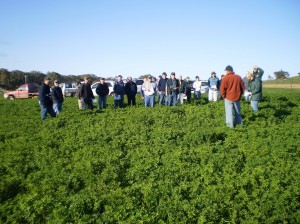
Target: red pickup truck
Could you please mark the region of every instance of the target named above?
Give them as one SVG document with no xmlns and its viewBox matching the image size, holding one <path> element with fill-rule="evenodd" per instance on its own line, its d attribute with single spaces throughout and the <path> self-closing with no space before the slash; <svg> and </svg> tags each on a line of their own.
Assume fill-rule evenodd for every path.
<svg viewBox="0 0 300 224">
<path fill-rule="evenodd" d="M 4 98 L 13 100 L 19 98 L 30 98 L 37 97 L 38 95 L 38 88 L 36 84 L 32 83 L 27 83 L 29 84 L 24 84 L 20 86 L 15 90 L 11 91 L 6 91 L 4 95 Z"/>
</svg>

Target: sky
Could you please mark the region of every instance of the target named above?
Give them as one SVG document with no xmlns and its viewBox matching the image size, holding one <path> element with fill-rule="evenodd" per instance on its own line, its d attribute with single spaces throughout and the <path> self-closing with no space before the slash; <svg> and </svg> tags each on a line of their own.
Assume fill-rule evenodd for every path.
<svg viewBox="0 0 300 224">
<path fill-rule="evenodd" d="M 1 11 L 0 16 L 0 67 L 9 70 L 20 70 L 24 72 L 37 71 L 44 73 L 51 72 L 56 72 L 62 75 L 72 75 L 93 74 L 103 77 L 113 77 L 119 75 L 137 77 L 147 74 L 158 76 L 163 72 L 186 76 L 193 78 L 197 75 L 203 80 L 209 78 L 212 71 L 216 72 L 219 77 L 224 74 L 224 70 L 227 65 L 233 66 L 235 73 L 245 77 L 246 71 L 251 71 L 254 65 L 261 67 L 265 72 L 263 79 L 274 76 L 274 72 L 282 70 L 289 72 L 291 76 L 297 76 L 300 70 L 300 0 L 294 0 L 142 0 L 7 0 L 0 0 Z"/>
</svg>

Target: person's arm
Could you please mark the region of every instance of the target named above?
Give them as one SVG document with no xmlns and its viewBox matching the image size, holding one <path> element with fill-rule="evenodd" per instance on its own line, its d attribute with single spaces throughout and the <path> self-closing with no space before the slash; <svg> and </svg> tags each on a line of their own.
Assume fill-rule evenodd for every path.
<svg viewBox="0 0 300 224">
<path fill-rule="evenodd" d="M 259 67 L 257 68 L 258 72 L 258 76 L 261 80 L 264 73 L 264 70 L 261 68 Z"/>
</svg>

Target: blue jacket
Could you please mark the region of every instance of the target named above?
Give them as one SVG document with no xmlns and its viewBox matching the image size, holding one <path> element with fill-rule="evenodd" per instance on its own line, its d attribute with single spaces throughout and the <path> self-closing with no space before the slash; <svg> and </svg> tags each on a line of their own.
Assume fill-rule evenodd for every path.
<svg viewBox="0 0 300 224">
<path fill-rule="evenodd" d="M 167 78 L 163 79 L 164 78 L 160 78 L 158 84 L 158 91 L 160 91 L 165 92 L 165 88 L 168 80 Z"/>
<path fill-rule="evenodd" d="M 120 82 L 116 81 L 114 84 L 114 88 L 112 89 L 114 89 L 114 93 L 118 95 L 123 95 L 125 91 L 125 89 L 123 81 L 121 80 Z"/>
<path fill-rule="evenodd" d="M 218 77 L 212 78 L 211 76 L 208 80 L 208 87 L 211 88 L 213 87 L 211 86 L 216 86 L 219 91 L 220 86 L 220 82 Z"/>
</svg>

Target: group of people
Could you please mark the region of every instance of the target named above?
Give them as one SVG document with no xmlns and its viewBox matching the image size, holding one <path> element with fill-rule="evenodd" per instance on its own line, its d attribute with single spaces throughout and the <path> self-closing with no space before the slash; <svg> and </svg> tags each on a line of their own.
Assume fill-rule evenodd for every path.
<svg viewBox="0 0 300 224">
<path fill-rule="evenodd" d="M 208 80 L 208 101 L 216 101 L 219 99 L 225 99 L 226 124 L 230 127 L 234 127 L 234 121 L 238 124 L 242 124 L 242 119 L 240 113 L 240 100 L 243 93 L 246 101 L 251 101 L 251 106 L 254 112 L 258 112 L 258 104 L 262 99 L 262 78 L 264 71 L 260 68 L 254 65 L 253 72 L 247 72 L 246 77 L 243 79 L 234 73 L 232 66 L 228 65 L 225 69 L 226 74 L 221 76 L 221 80 L 217 77 L 215 72 L 211 72 L 211 76 Z M 170 78 L 167 78 L 167 75 L 164 71 L 157 82 L 150 76 L 145 77 L 140 92 L 145 107 L 154 107 L 155 101 L 155 96 L 158 96 L 158 105 L 175 106 L 179 103 L 183 104 L 185 98 L 189 104 L 191 102 L 192 88 L 194 91 L 194 100 L 201 100 L 201 83 L 200 79 L 197 75 L 194 82 L 191 82 L 189 76 L 184 80 L 180 74 L 177 79 L 174 72 L 170 73 Z M 52 89 L 49 85 L 50 79 L 46 78 L 39 91 L 39 99 L 41 110 L 41 118 L 44 120 L 49 112 L 51 117 L 54 117 L 62 111 L 62 104 L 64 100 L 61 88 L 59 86 L 59 81 L 55 80 Z M 128 106 L 136 105 L 137 86 L 132 77 L 128 77 L 125 85 L 121 75 L 119 75 L 113 87 L 114 93 L 114 107 L 123 107 L 124 95 L 127 95 Z M 91 87 L 88 76 L 86 76 L 83 83 L 79 82 L 77 84 L 78 89 L 76 95 L 78 102 L 79 109 L 84 110 L 88 108 L 93 110 L 96 100 Z M 98 96 L 98 110 L 106 109 L 107 103 L 107 97 L 109 93 L 109 88 L 104 78 L 101 78 L 99 83 L 96 88 L 96 93 Z"/>
</svg>

